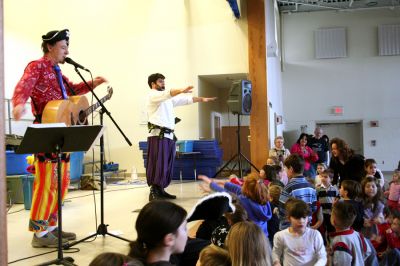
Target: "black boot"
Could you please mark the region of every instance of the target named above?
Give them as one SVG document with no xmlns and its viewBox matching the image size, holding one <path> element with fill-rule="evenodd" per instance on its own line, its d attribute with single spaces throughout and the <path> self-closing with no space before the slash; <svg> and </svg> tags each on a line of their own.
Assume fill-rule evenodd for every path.
<svg viewBox="0 0 400 266">
<path fill-rule="evenodd" d="M 163 189 L 165 188 L 161 188 L 161 194 L 164 198 L 171 199 L 176 199 L 176 196 L 168 193 Z"/>
<path fill-rule="evenodd" d="M 149 201 L 160 199 L 163 199 L 163 196 L 161 195 L 161 191 L 159 187 L 155 185 L 152 185 L 150 188 Z"/>
</svg>

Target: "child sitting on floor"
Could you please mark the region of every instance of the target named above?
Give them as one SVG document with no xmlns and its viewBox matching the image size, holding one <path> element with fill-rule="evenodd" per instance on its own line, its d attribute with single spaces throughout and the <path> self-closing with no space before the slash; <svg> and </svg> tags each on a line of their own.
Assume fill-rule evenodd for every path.
<svg viewBox="0 0 400 266">
<path fill-rule="evenodd" d="M 237 195 L 238 199 L 240 203 L 246 211 L 248 215 L 249 220 L 255 222 L 263 231 L 266 237 L 268 237 L 268 230 L 267 221 L 271 219 L 272 213 L 270 206 L 269 199 L 269 195 L 267 187 L 263 182 L 258 175 L 253 173 L 254 174 L 250 174 L 244 178 L 244 183 L 242 187 L 238 185 L 228 182 L 223 183 L 222 181 L 215 182 L 206 176 L 199 175 L 199 179 L 204 181 L 212 189 L 215 191 L 227 191 Z M 223 187 L 220 186 L 223 184 Z"/>
</svg>

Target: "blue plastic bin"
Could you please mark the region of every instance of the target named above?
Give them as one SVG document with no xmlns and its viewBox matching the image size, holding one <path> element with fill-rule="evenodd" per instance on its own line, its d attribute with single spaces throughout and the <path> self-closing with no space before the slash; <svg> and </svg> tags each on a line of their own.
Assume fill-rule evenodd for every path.
<svg viewBox="0 0 400 266">
<path fill-rule="evenodd" d="M 79 180 L 81 177 L 83 173 L 83 166 L 84 152 L 74 152 L 70 154 L 70 177 L 71 181 Z"/>
<path fill-rule="evenodd" d="M 6 175 L 13 175 L 28 174 L 27 167 L 29 166 L 27 163 L 26 157 L 30 155 L 31 154 L 17 154 L 16 155 L 14 151 L 6 151 Z"/>
<path fill-rule="evenodd" d="M 193 145 L 194 141 L 192 140 L 180 140 L 176 142 L 177 147 L 177 151 L 182 152 L 193 152 Z"/>
<path fill-rule="evenodd" d="M 32 201 L 33 187 L 34 176 L 32 175 L 24 175 L 20 177 L 23 185 L 24 203 L 25 210 L 30 210 L 31 208 Z"/>
</svg>

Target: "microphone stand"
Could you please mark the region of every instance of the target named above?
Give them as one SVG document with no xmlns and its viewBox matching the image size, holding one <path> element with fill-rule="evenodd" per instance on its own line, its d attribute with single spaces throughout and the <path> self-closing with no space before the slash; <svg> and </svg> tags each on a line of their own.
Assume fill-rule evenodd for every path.
<svg viewBox="0 0 400 266">
<path fill-rule="evenodd" d="M 98 235 L 104 235 L 102 236 L 108 235 L 129 242 L 131 241 L 127 239 L 110 233 L 109 233 L 107 229 L 108 224 L 104 224 L 104 172 L 103 168 L 104 160 L 104 139 L 103 134 L 100 139 L 100 165 L 101 163 L 100 170 L 100 206 L 101 220 L 96 232 L 95 233 L 84 238 L 80 240 L 64 245 L 64 248 L 67 249 L 77 244 L 87 240 Z M 132 143 L 130 141 L 113 118 L 110 113 L 94 92 L 92 88 L 88 84 L 76 66 L 75 65 L 75 70 L 85 84 L 101 106 L 100 113 L 100 123 L 103 127 L 103 114 L 106 113 L 113 123 L 125 139 L 129 146 L 132 146 Z"/>
</svg>

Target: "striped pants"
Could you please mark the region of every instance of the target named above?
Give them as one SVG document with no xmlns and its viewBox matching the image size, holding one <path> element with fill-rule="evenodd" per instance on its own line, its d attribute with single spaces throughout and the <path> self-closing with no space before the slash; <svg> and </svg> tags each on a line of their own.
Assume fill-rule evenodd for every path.
<svg viewBox="0 0 400 266">
<path fill-rule="evenodd" d="M 49 159 L 40 160 L 35 156 L 35 177 L 33 186 L 32 203 L 30 213 L 29 230 L 35 232 L 45 231 L 50 226 L 57 226 L 58 203 L 57 201 L 58 195 L 58 174 L 57 161 Z M 61 189 L 62 193 L 62 199 L 63 201 L 67 193 L 70 181 L 69 166 L 70 168 L 69 162 L 63 161 L 61 165 L 61 173 L 62 185 Z"/>
</svg>

